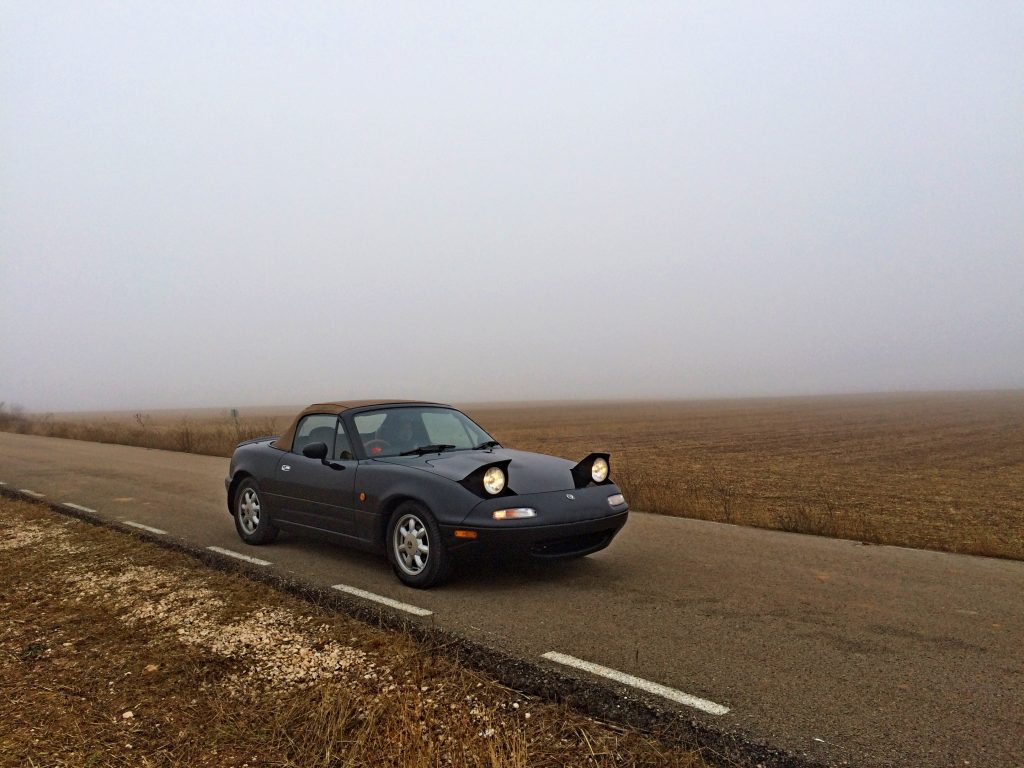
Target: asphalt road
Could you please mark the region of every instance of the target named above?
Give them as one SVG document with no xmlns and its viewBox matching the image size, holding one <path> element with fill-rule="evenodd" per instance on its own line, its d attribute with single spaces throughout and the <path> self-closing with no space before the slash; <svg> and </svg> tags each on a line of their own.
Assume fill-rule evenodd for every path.
<svg viewBox="0 0 1024 768">
<path fill-rule="evenodd" d="M 825 762 L 861 765 L 1024 766 L 1024 563 L 880 546 L 635 513 L 610 549 L 578 562 L 521 567 L 477 563 L 459 570 L 447 585 L 427 592 L 405 588 L 394 578 L 384 559 L 285 534 L 273 545 L 249 548 L 238 539 L 224 502 L 225 459 L 109 445 L 0 433 L 0 483 L 94 509 L 106 519 L 147 524 L 204 547 L 216 546 L 271 561 L 270 568 L 324 587 L 342 583 L 433 611 L 438 625 L 534 659 L 554 650 L 713 701 L 730 709 L 724 716 L 693 710 L 695 718 Z"/>
</svg>

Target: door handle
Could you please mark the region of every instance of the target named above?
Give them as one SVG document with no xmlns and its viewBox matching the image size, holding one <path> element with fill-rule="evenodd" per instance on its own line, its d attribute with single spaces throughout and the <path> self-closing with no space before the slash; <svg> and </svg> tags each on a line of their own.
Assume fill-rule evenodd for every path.
<svg viewBox="0 0 1024 768">
<path fill-rule="evenodd" d="M 284 465 L 281 465 L 281 470 L 286 472 L 291 470 L 291 466 L 286 464 L 282 464 Z"/>
</svg>

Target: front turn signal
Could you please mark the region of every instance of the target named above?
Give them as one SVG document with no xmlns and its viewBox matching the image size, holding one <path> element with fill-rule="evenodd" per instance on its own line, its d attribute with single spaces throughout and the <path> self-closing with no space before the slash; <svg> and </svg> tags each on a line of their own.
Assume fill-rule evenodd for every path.
<svg viewBox="0 0 1024 768">
<path fill-rule="evenodd" d="M 536 517 L 536 512 L 534 509 L 525 507 L 517 507 L 519 508 L 500 509 L 492 512 L 492 518 L 495 520 L 503 520 L 529 518 Z"/>
</svg>

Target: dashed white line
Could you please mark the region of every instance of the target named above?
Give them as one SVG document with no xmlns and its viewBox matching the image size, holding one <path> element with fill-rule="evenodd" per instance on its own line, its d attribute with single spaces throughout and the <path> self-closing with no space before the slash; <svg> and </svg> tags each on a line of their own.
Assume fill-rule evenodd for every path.
<svg viewBox="0 0 1024 768">
<path fill-rule="evenodd" d="M 149 526 L 129 520 L 122 520 L 123 524 L 155 534 L 164 535 L 168 532 L 164 530 Z"/>
<path fill-rule="evenodd" d="M 88 513 L 95 514 L 97 511 L 91 508 L 68 502 L 62 503 L 62 507 L 63 506 L 83 512 Z"/>
<path fill-rule="evenodd" d="M 272 562 L 253 557 L 227 549 L 214 546 L 208 546 L 207 549 L 218 553 L 224 555 L 232 557 L 254 564 L 264 566 L 268 566 L 272 565 Z"/>
<path fill-rule="evenodd" d="M 44 498 L 44 494 L 40 493 L 27 489 L 19 489 L 19 492 L 33 498 L 39 499 Z"/>
<path fill-rule="evenodd" d="M 723 715 L 729 712 L 728 708 L 714 702 L 693 696 L 672 688 L 568 655 L 552 651 L 541 655 L 545 659 L 569 666 L 622 683 L 713 715 Z"/>
<path fill-rule="evenodd" d="M 432 615 L 432 611 L 421 608 L 364 590 L 343 584 L 337 584 L 332 587 L 339 591 L 383 604 L 393 608 L 407 612 L 419 616 L 425 616 Z"/>
</svg>

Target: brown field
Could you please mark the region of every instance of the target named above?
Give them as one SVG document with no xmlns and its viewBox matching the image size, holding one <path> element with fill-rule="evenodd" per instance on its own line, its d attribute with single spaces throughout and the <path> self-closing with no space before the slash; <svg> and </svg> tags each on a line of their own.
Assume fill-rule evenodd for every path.
<svg viewBox="0 0 1024 768">
<path fill-rule="evenodd" d="M 579 458 L 596 449 L 613 453 L 613 475 L 637 510 L 906 546 L 1024 559 L 1024 391 L 702 401 L 468 405 L 463 408 L 506 446 Z M 238 420 L 229 419 L 227 410 L 7 418 L 0 429 L 225 455 L 243 438 L 280 431 L 295 412 L 295 408 L 246 409 Z"/>
<path fill-rule="evenodd" d="M 335 766 L 676 766 L 694 768 L 706 765 L 698 753 L 638 732 L 587 718 L 570 708 L 524 696 L 447 658 L 446 646 L 419 645 L 403 634 L 370 626 L 243 577 L 197 566 L 195 559 L 142 542 L 138 538 L 57 515 L 43 506 L 0 499 L 0 766 L 197 766 L 249 768 Z"/>
</svg>

